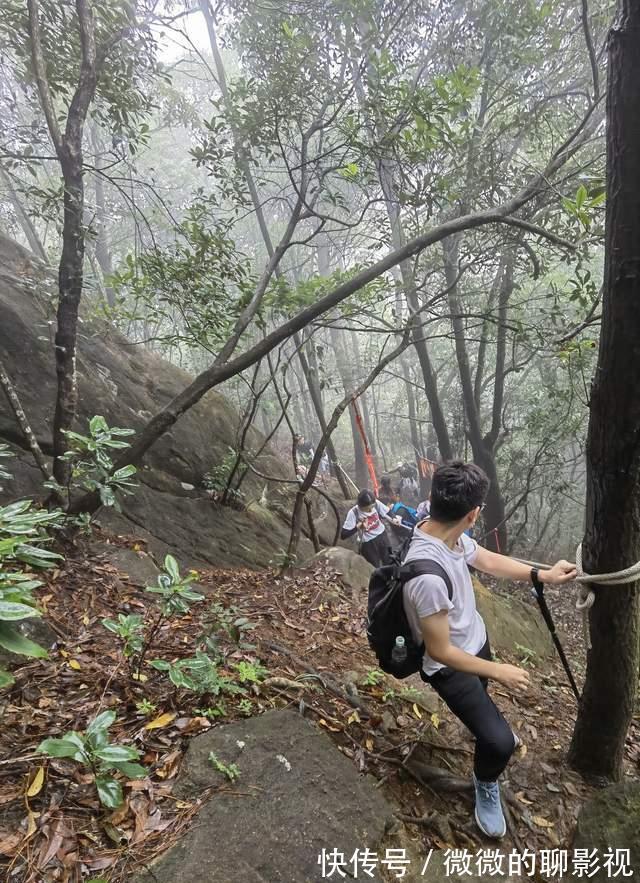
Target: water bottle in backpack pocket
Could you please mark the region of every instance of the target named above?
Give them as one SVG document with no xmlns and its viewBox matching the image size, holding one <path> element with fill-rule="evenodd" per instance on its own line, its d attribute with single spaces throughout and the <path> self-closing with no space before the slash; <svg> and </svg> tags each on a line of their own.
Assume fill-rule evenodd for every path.
<svg viewBox="0 0 640 883">
<path fill-rule="evenodd" d="M 415 577 L 425 575 L 440 576 L 446 584 L 449 598 L 453 598 L 453 587 L 449 576 L 441 565 L 431 559 L 422 559 L 403 564 L 399 562 L 376 569 L 371 575 L 368 591 L 368 612 L 367 635 L 371 647 L 376 654 L 381 669 L 399 679 L 403 679 L 421 670 L 425 644 L 415 641 L 404 609 L 403 596 L 404 584 Z"/>
</svg>

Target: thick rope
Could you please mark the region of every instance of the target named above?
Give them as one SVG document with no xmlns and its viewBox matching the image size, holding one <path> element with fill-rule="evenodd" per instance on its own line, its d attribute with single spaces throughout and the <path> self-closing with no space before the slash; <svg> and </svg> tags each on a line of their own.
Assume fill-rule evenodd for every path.
<svg viewBox="0 0 640 883">
<path fill-rule="evenodd" d="M 623 570 L 604 574 L 588 574 L 584 572 L 582 564 L 582 544 L 579 544 L 576 550 L 576 563 L 577 575 L 576 580 L 580 585 L 576 602 L 576 608 L 582 615 L 584 636 L 587 649 L 591 649 L 588 614 L 595 601 L 595 591 L 587 586 L 591 583 L 596 583 L 600 585 L 617 585 L 628 584 L 640 580 L 640 561 Z M 530 566 L 542 569 L 550 569 L 550 565 L 519 559 L 515 559 Z"/>
</svg>

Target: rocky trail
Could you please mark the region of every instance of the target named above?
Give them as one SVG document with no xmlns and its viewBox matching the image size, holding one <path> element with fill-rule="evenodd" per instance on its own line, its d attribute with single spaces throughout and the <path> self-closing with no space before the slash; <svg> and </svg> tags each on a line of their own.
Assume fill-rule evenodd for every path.
<svg viewBox="0 0 640 883">
<path fill-rule="evenodd" d="M 103 535 L 69 556 L 64 567 L 49 574 L 38 596 L 48 625 L 38 637 L 51 645 L 49 660 L 33 660 L 15 669 L 16 685 L 3 695 L 0 752 L 0 847 L 7 881 L 133 880 L 204 881 L 321 879 L 318 857 L 323 847 L 374 848 L 382 843 L 420 858 L 435 850 L 489 849 L 472 822 L 470 785 L 472 744 L 468 734 L 417 676 L 400 683 L 378 671 L 365 638 L 365 568 L 347 549 L 327 551 L 307 568 L 281 577 L 275 571 L 201 570 L 194 585 L 204 597 L 185 614 L 161 621 L 140 671 L 135 671 L 101 620 L 136 614 L 154 620 L 158 600 L 144 588 L 157 582 L 158 569 L 139 538 Z M 576 704 L 563 671 L 538 626 L 536 610 L 520 589 L 495 585 L 493 628 L 497 656 L 530 667 L 533 687 L 518 699 L 495 686 L 492 693 L 522 741 L 504 787 L 510 829 L 501 849 L 537 852 L 569 847 L 580 808 L 594 790 L 565 766 Z M 42 739 L 84 730 L 91 719 L 108 709 L 116 713 L 110 740 L 138 748 L 147 776 L 123 782 L 125 803 L 108 812 L 98 802 L 91 771 L 63 758 L 47 758 L 35 751 Z M 580 684 L 585 651 L 580 622 L 572 608 L 572 590 L 549 589 L 549 601 Z M 217 661 L 205 684 L 190 690 L 175 676 L 148 663 L 157 658 L 175 663 L 193 656 L 197 646 Z M 517 619 L 524 636 L 507 652 L 500 636 L 500 614 Z M 308 833 L 304 840 L 275 850 L 276 834 L 297 821 Z M 638 725 L 636 721 L 627 741 L 627 773 L 638 773 Z M 183 856 L 201 856 L 203 846 L 221 861 L 205 875 L 201 859 L 190 869 Z M 230 868 L 241 842 L 248 851 L 233 874 Z M 244 749 L 246 744 L 262 746 L 257 754 Z M 270 850 L 263 846 L 269 830 L 273 835 Z M 397 879 L 389 868 L 380 879 Z M 220 845 L 212 852 L 212 830 Z M 486 590 L 478 589 L 481 608 Z M 284 806 L 292 816 L 278 816 Z"/>
</svg>

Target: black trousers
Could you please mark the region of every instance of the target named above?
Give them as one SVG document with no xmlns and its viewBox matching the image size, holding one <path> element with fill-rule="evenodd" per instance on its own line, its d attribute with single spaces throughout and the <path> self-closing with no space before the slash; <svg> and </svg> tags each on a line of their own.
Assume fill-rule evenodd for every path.
<svg viewBox="0 0 640 883">
<path fill-rule="evenodd" d="M 386 565 L 391 563 L 391 547 L 387 535 L 385 531 L 372 539 L 361 544 L 360 551 L 361 555 L 371 564 L 376 568 Z"/>
<path fill-rule="evenodd" d="M 476 740 L 474 770 L 477 779 L 481 781 L 495 781 L 507 765 L 515 749 L 514 735 L 509 725 L 487 692 L 487 679 L 445 667 L 429 677 L 422 670 L 421 677 L 434 688 L 449 708 L 473 734 Z M 481 659 L 491 660 L 490 644 L 488 640 L 477 655 Z"/>
</svg>

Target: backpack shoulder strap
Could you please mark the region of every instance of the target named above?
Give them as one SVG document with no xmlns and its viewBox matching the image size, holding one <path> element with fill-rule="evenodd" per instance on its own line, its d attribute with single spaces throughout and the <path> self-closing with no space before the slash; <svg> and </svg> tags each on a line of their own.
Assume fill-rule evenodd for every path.
<svg viewBox="0 0 640 883">
<path fill-rule="evenodd" d="M 403 541 L 402 545 L 395 550 L 392 554 L 392 561 L 397 567 L 400 573 L 402 568 L 402 563 L 409 551 L 410 545 L 414 535 L 415 528 L 412 527 L 409 536 Z"/>
<path fill-rule="evenodd" d="M 453 586 L 450 577 L 444 568 L 437 562 L 431 559 L 422 559 L 413 561 L 402 565 L 399 570 L 399 579 L 402 584 L 416 577 L 426 575 L 434 575 L 440 577 L 444 582 L 447 588 L 449 600 L 452 601 L 453 597 Z"/>
</svg>

